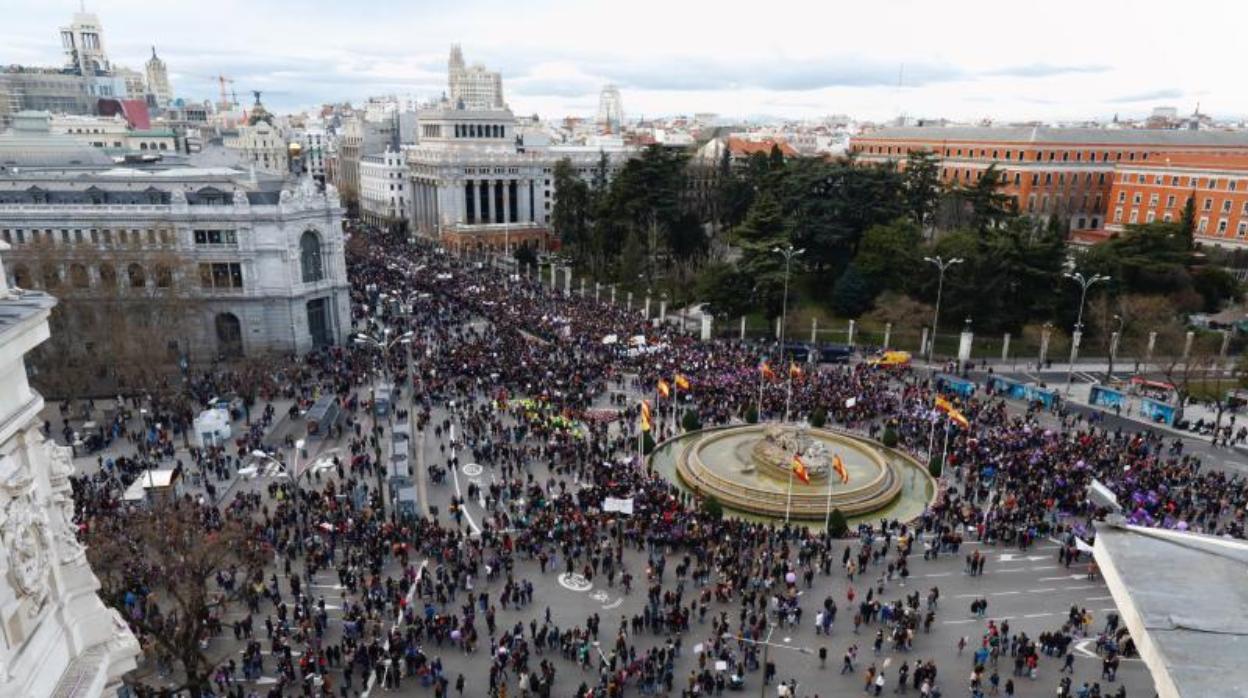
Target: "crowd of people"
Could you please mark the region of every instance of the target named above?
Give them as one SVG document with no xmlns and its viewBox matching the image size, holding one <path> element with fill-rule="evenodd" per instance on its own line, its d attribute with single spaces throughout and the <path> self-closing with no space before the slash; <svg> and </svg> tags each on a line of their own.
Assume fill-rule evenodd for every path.
<svg viewBox="0 0 1248 698">
<path fill-rule="evenodd" d="M 387 341 L 411 334 L 389 351 L 357 341 L 266 364 L 263 370 L 195 373 L 182 397 L 134 396 L 108 428 L 107 438 L 131 445 L 74 482 L 82 525 L 125 514 L 124 488 L 150 466 L 173 467 L 205 484 L 196 505 L 249 525 L 274 551 L 269 569 L 240 584 L 222 577 L 214 592 L 239 598 L 206 632 L 243 646 L 221 662 L 212 678 L 218 696 L 354 696 L 370 685 L 396 689 L 416 683 L 433 695 L 546 696 L 717 695 L 756 674 L 793 698 L 820 693 L 785 676 L 766 651 L 774 629 L 814 622 L 820 637 L 831 638 L 838 612 L 850 638 L 841 671 L 863 675 L 867 692 L 914 690 L 919 696 L 1014 694 L 1017 682 L 1038 680 L 1042 658 L 1071 661 L 1071 641 L 1094 632 L 1083 608 L 1035 639 L 984 612 L 987 630 L 971 646 L 971 674 L 924 657 L 925 639 L 942 608 L 938 587 L 923 593 L 903 586 L 921 549 L 924 561 L 959 553 L 964 538 L 1025 550 L 1046 537 L 1062 540 L 1061 562 L 1087 565 L 1079 543 L 1093 534 L 1088 523 L 1099 514 L 1085 494 L 1094 477 L 1114 490 L 1135 522 L 1243 536 L 1248 483 L 1210 468 L 1157 433 L 1105 430 L 1069 414 L 1043 414 L 1040 406 L 1012 407 L 989 392 L 956 402 L 969 425 L 953 426 L 933 406 L 938 390 L 926 377 L 902 368 L 797 366 L 750 342 L 700 340 L 674 329 L 654 326 L 618 305 L 557 293 L 529 274 L 506 272 L 401 239 L 376 236 L 349 257 L 353 331 Z M 880 521 L 839 540 L 822 529 L 753 522 L 721 515 L 647 466 L 638 455 L 640 396 L 654 400 L 654 440 L 674 435 L 687 411 L 703 425 L 783 418 L 822 422 L 882 439 L 885 433 L 922 461 L 938 455 L 945 469 L 934 502 L 914 521 Z M 374 386 L 383 379 L 398 386 L 395 415 L 437 444 L 438 457 L 421 459 L 428 472 L 455 470 L 470 458 L 491 474 L 442 512 L 424 502 L 428 515 L 404 516 L 392 504 L 384 514 L 377 476 L 388 422 L 369 416 Z M 270 437 L 283 401 L 294 416 L 327 394 L 336 396 L 344 414 L 343 450 L 299 487 L 289 479 L 230 494 L 228 487 L 254 450 L 280 454 L 293 444 Z M 573 574 L 641 599 L 639 610 L 615 617 L 569 617 L 533 603 L 534 589 Z M 220 395 L 246 395 L 249 427 L 228 446 L 195 450 L 177 446 L 194 407 Z M 1109 686 L 1130 640 L 1116 622 L 1096 634 Z M 126 609 L 145 614 L 164 601 L 136 583 Z M 680 373 L 690 385 L 667 400 L 653 395 L 655 385 Z M 477 674 L 447 671 L 444 656 L 480 656 Z M 849 584 L 845 600 L 812 590 L 843 574 Z M 605 510 L 606 497 L 632 500 L 632 516 Z M 321 573 L 334 573 L 336 597 L 312 586 Z M 66 404 L 60 431 L 68 438 L 76 409 Z M 859 667 L 858 635 L 872 654 L 867 667 Z M 175 677 L 174 657 L 160 656 L 157 668 Z M 678 675 L 677 664 L 695 653 L 694 669 Z M 984 574 L 984 558 L 967 560 L 971 574 Z M 1002 656 L 1013 669 L 1003 681 L 997 665 Z M 254 682 L 261 675 L 277 675 L 271 686 Z"/>
</svg>

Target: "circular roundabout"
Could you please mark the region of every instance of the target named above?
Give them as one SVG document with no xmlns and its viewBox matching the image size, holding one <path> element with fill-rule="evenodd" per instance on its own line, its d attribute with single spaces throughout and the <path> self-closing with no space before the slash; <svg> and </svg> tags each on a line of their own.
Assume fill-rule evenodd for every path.
<svg viewBox="0 0 1248 698">
<path fill-rule="evenodd" d="M 919 516 L 934 495 L 934 483 L 922 467 L 909 457 L 870 440 L 843 432 L 795 425 L 764 424 L 731 426 L 691 432 L 661 443 L 651 455 L 651 464 L 681 487 L 697 496 L 713 496 L 729 513 L 769 519 L 786 517 L 822 523 L 830 510 L 838 509 L 849 519 L 866 520 L 877 516 L 908 520 Z M 810 483 L 791 475 L 794 454 L 801 457 Z"/>
</svg>

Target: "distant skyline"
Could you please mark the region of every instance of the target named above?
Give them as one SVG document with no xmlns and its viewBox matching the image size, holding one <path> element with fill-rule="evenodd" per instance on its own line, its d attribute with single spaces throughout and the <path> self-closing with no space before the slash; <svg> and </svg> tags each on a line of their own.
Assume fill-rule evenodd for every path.
<svg viewBox="0 0 1248 698">
<path fill-rule="evenodd" d="M 1224 119 L 1248 114 L 1248 93 L 1240 88 L 1240 30 L 1248 16 L 1248 5 L 1210 0 L 1183 3 L 1052 0 L 1041 5 L 970 0 L 881 0 L 877 2 L 710 2 L 502 0 L 329 2 L 322 0 L 215 0 L 209 4 L 146 0 L 86 0 L 86 10 L 99 16 L 112 62 L 141 71 L 153 44 L 168 66 L 177 97 L 216 100 L 216 74 L 232 77 L 240 101 L 249 102 L 251 89 L 263 90 L 268 107 L 282 113 L 391 93 L 435 99 L 446 90 L 446 61 L 451 43 L 461 43 L 467 60 L 502 72 L 506 101 L 518 115 L 594 116 L 603 84 L 618 84 L 627 118 L 708 112 L 739 118 L 761 115 L 803 119 L 844 112 L 860 119 L 885 120 L 901 115 L 964 120 L 1079 120 L 1145 116 L 1154 106 L 1173 106 L 1188 115 L 1199 101 L 1202 111 Z M 63 61 L 57 28 L 70 22 L 78 0 L 0 0 L 0 64 L 60 65 Z"/>
</svg>

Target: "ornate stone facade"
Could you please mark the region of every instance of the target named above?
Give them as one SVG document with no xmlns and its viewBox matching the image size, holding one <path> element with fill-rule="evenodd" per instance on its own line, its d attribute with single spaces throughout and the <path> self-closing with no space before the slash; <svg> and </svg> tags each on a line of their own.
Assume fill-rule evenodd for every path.
<svg viewBox="0 0 1248 698">
<path fill-rule="evenodd" d="M 56 300 L 42 293 L 10 289 L 0 266 L 0 696 L 98 696 L 120 681 L 122 674 L 133 668 L 140 648 L 124 622 L 96 596 L 100 584 L 88 566 L 84 549 L 77 539 L 69 477 L 73 470 L 69 450 L 45 439 L 39 429 L 38 413 L 44 401 L 27 383 L 23 356 L 49 336 L 47 317 Z M 0 253 L 9 247 L 0 242 Z"/>
</svg>

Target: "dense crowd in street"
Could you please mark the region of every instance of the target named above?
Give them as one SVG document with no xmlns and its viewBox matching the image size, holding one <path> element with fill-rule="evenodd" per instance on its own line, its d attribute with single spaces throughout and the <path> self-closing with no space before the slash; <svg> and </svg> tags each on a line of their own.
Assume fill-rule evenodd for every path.
<svg viewBox="0 0 1248 698">
<path fill-rule="evenodd" d="M 918 695 L 1014 695 L 1020 685 L 1044 681 L 1048 695 L 1126 696 L 1113 677 L 1131 640 L 1115 618 L 1097 619 L 1078 606 L 1035 638 L 994 618 L 986 600 L 975 608 L 988 630 L 965 639 L 966 666 L 939 666 L 925 655 L 933 621 L 954 611 L 936 588 L 904 586 L 916 567 L 946 556 L 965 556 L 967 574 L 993 574 L 970 540 L 1026 550 L 1044 538 L 1060 540 L 1059 563 L 1093 573 L 1079 543 L 1093 535 L 1087 487 L 1095 477 L 1115 491 L 1134 522 L 1243 536 L 1248 482 L 1204 466 L 1159 433 L 1108 431 L 1069 414 L 1052 415 L 1046 428 L 1038 405 L 1013 410 L 991 393 L 956 402 L 970 428 L 953 425 L 932 407 L 937 391 L 925 375 L 902 368 L 793 366 L 754 343 L 700 340 L 668 327 L 654 327 L 619 305 L 553 291 L 529 274 L 510 274 L 397 239 L 377 239 L 348 260 L 353 303 L 352 329 L 386 341 L 412 334 L 389 351 L 357 342 L 275 362 L 261 373 L 190 373 L 190 401 L 131 395 L 97 436 L 125 446 L 126 456 L 100 456 L 97 471 L 74 482 L 80 521 L 89 528 L 119 513 L 125 487 L 150 466 L 173 467 L 205 484 L 205 522 L 224 517 L 244 521 L 272 550 L 273 562 L 262 576 L 245 580 L 219 578 L 216 593 L 241 599 L 229 615 L 202 621 L 245 648 L 223 660 L 214 677 L 219 696 L 353 696 L 368 688 L 418 687 L 433 696 L 526 696 L 717 695 L 757 676 L 793 698 L 837 689 L 796 685 L 767 648 L 776 629 L 813 625 L 818 636 L 838 639 L 831 670 L 857 675 L 868 693 L 912 691 Z M 637 458 L 639 399 L 679 372 L 691 385 L 672 400 L 655 399 L 655 441 L 676 433 L 680 417 L 691 409 L 702 425 L 823 415 L 828 425 L 878 438 L 891 429 L 900 447 L 925 463 L 934 455 L 945 463 L 935 501 L 916 521 L 878 521 L 840 540 L 819 529 L 721 518 Z M 380 505 L 376 481 L 387 422 L 368 415 L 378 381 L 399 385 L 394 418 L 411 422 L 439 451 L 423 465 L 430 472 L 452 471 L 471 459 L 492 475 L 444 511 L 408 518 Z M 226 489 L 254 451 L 285 454 L 293 441 L 271 442 L 268 429 L 283 418 L 272 403 L 291 402 L 294 415 L 325 395 L 336 396 L 346 417 L 333 465 L 297 483 L 284 479 L 226 497 Z M 642 601 L 637 612 L 616 617 L 593 613 L 572 622 L 533 603 L 534 591 L 562 574 L 578 576 Z M 193 409 L 211 396 L 254 393 L 245 432 L 223 448 L 180 448 Z M 1077 638 L 1094 638 L 1105 668 L 1098 683 L 1077 687 L 1065 676 Z M 136 584 L 125 607 L 130 616 L 152 612 L 163 601 Z M 81 406 L 67 404 L 49 431 L 67 436 Z M 340 588 L 327 597 L 310 584 L 320 572 L 332 572 Z M 445 669 L 452 654 L 473 656 L 474 674 Z M 633 500 L 632 516 L 604 510 L 607 497 Z M 485 514 L 469 521 L 466 502 L 480 500 Z M 677 673 L 679 658 L 696 653 L 695 669 Z M 161 672 L 172 672 L 173 657 L 157 657 Z M 279 677 L 271 686 L 253 682 L 262 675 Z"/>
</svg>

